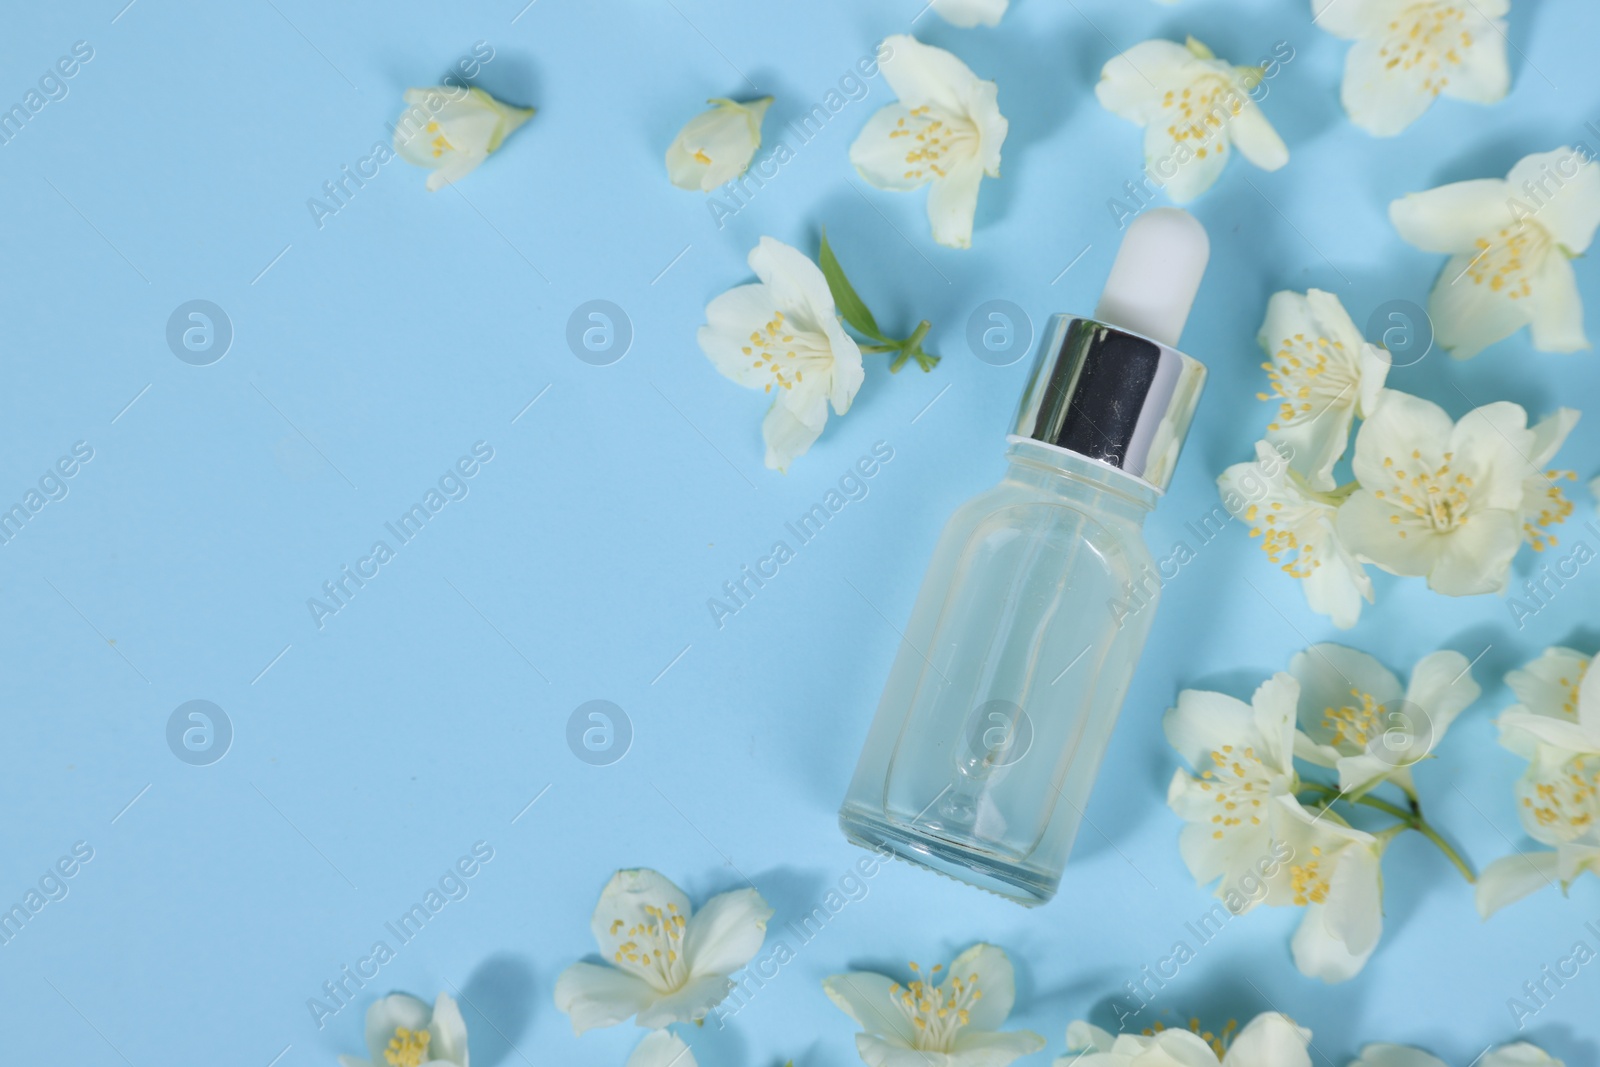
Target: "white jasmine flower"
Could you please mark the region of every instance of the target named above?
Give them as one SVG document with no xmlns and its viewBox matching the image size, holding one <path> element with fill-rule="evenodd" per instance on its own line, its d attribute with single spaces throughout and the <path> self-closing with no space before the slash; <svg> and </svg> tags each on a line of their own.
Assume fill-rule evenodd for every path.
<svg viewBox="0 0 1600 1067">
<path fill-rule="evenodd" d="M 1190 1022 L 1191 1029 L 1167 1028 L 1141 1034 L 1123 1032 L 1115 1035 L 1081 1021 L 1071 1023 L 1066 1034 L 1069 1055 L 1055 1059 L 1053 1067 L 1205 1067 L 1310 1067 L 1309 1045 L 1312 1034 L 1281 1013 L 1263 1013 L 1235 1033 L 1236 1024 L 1231 1021 L 1218 1032 L 1199 1031 L 1198 1019 Z"/>
<path fill-rule="evenodd" d="M 667 150 L 666 164 L 670 180 L 679 188 L 709 192 L 744 173 L 761 143 L 761 127 L 764 116 L 773 99 L 769 96 L 746 104 L 716 97 L 706 102 L 715 106 L 691 119 L 679 132 Z"/>
<path fill-rule="evenodd" d="M 833 296 L 820 269 L 797 249 L 765 236 L 747 258 L 760 283 L 735 287 L 714 299 L 706 308 L 707 324 L 698 330 L 698 344 L 721 374 L 748 388 L 761 388 L 774 398 L 763 424 L 767 467 L 784 471 L 816 441 L 825 426 L 830 402 L 836 415 L 846 414 L 864 378 L 861 349 L 840 324 Z"/>
<path fill-rule="evenodd" d="M 1009 5 L 1009 0 L 932 0 L 931 7 L 947 21 L 958 27 L 971 28 L 981 24 L 992 27 L 999 24 Z"/>
<path fill-rule="evenodd" d="M 1201 887 L 1220 879 L 1215 895 L 1226 900 L 1245 877 L 1257 877 L 1260 862 L 1275 855 L 1272 801 L 1277 797 L 1294 793 L 1299 784 L 1293 765 L 1299 681 L 1282 671 L 1257 688 L 1249 705 L 1220 692 L 1181 690 L 1176 706 L 1167 712 L 1162 726 L 1169 742 L 1197 774 L 1176 770 L 1169 785 L 1168 804 L 1186 823 L 1180 835 L 1180 853 Z M 1246 900 L 1239 910 L 1247 910 L 1259 900 Z"/>
<path fill-rule="evenodd" d="M 1534 441 L 1532 453 L 1529 457 L 1529 472 L 1524 481 L 1522 518 L 1524 538 L 1537 552 L 1557 544 L 1557 537 L 1548 529 L 1569 517 L 1574 509 L 1572 502 L 1567 499 L 1560 485 L 1562 481 L 1576 481 L 1576 471 L 1547 469 L 1546 465 L 1550 463 L 1579 419 L 1580 413 L 1573 409 L 1561 408 L 1532 427 Z"/>
<path fill-rule="evenodd" d="M 1307 908 L 1290 946 L 1299 971 L 1328 983 L 1347 981 L 1360 971 L 1377 946 L 1382 931 L 1382 885 L 1380 861 L 1388 841 L 1349 826 L 1332 811 L 1309 811 L 1292 794 L 1276 798 L 1273 820 L 1275 839 L 1288 855 L 1283 872 L 1268 881 L 1266 903 L 1272 906 L 1296 905 Z"/>
<path fill-rule="evenodd" d="M 619 870 L 605 887 L 590 925 L 596 941 L 611 967 L 581 962 L 569 966 L 557 979 L 553 998 L 558 1009 L 570 1016 L 576 1035 L 594 1028 L 615 1025 L 635 1016 L 638 1025 L 651 1028 L 702 1019 L 734 987 L 728 976 L 746 964 L 760 948 L 772 910 L 754 889 L 735 890 L 712 897 L 698 912 L 693 912 L 687 897 L 677 886 L 654 870 Z"/>
<path fill-rule="evenodd" d="M 1486 105 L 1504 99 L 1510 84 L 1503 16 L 1508 12 L 1511 0 L 1311 0 L 1316 23 L 1335 36 L 1356 42 L 1347 55 L 1341 97 L 1353 124 L 1377 136 L 1395 136 L 1422 116 L 1440 95 Z"/>
<path fill-rule="evenodd" d="M 1302 739 L 1296 755 L 1318 765 L 1338 769 L 1340 793 L 1354 800 L 1386 780 L 1394 783 L 1412 797 L 1416 795 L 1410 767 L 1431 754 L 1459 713 L 1476 700 L 1482 690 L 1471 676 L 1468 658 L 1455 651 L 1439 651 L 1424 657 L 1413 668 L 1409 685 L 1403 690 L 1397 677 L 1368 653 L 1324 642 L 1294 656 L 1289 669 L 1301 684 L 1298 716 Z"/>
<path fill-rule="evenodd" d="M 1422 250 L 1451 255 L 1430 294 L 1429 311 L 1438 341 L 1459 358 L 1466 358 L 1530 325 L 1534 346 L 1541 351 L 1570 352 L 1586 348 L 1582 306 L 1570 260 L 1588 249 L 1600 220 L 1600 168 L 1589 159 L 1587 149 L 1564 148 L 1528 156 L 1516 165 L 1505 180 L 1483 179 L 1450 184 L 1392 201 L 1388 214 L 1403 239 Z"/>
<path fill-rule="evenodd" d="M 904 35 L 887 37 L 882 46 L 890 55 L 879 63 L 885 79 L 900 99 L 880 110 L 870 119 L 850 149 L 850 160 L 865 180 L 880 188 L 905 192 L 929 184 L 927 211 L 936 243 L 957 248 L 969 248 L 980 184 L 984 176 L 999 178 L 1002 147 L 1009 125 L 998 109 L 996 84 L 979 79 L 957 56 Z"/>
<path fill-rule="evenodd" d="M 1383 387 L 1390 365 L 1386 353 L 1364 339 L 1336 295 L 1313 289 L 1304 294 L 1284 290 L 1272 296 L 1257 340 L 1270 358 L 1264 364 L 1271 386 L 1271 394 L 1259 394 L 1261 400 L 1277 399 L 1279 410 L 1275 421 L 1268 425 L 1267 441 L 1289 446 L 1293 466 L 1315 490 L 1334 489 L 1333 467 L 1345 452 L 1353 418 L 1367 415 Z"/>
<path fill-rule="evenodd" d="M 1534 442 L 1522 407 L 1502 401 L 1477 408 L 1455 423 L 1435 404 L 1401 392 L 1385 389 L 1357 435 L 1352 468 L 1361 486 L 1338 509 L 1337 530 L 1344 543 L 1362 559 L 1396 575 L 1426 575 L 1430 589 L 1454 596 L 1500 591 L 1506 586 L 1511 561 L 1522 541 L 1523 484 Z"/>
<path fill-rule="evenodd" d="M 1286 574 L 1301 581 L 1308 605 L 1341 628 L 1353 627 L 1359 618 L 1362 602 L 1375 599 L 1371 579 L 1362 565 L 1340 539 L 1336 527 L 1338 498 L 1313 490 L 1274 447 L 1265 441 L 1256 444 L 1257 460 L 1228 467 L 1217 480 L 1224 506 L 1231 514 L 1249 524 L 1251 537 L 1261 539 L 1261 548 Z"/>
<path fill-rule="evenodd" d="M 396 993 L 375 1002 L 367 1010 L 365 1026 L 369 1058 L 364 1060 L 345 1055 L 338 1056 L 341 1067 L 468 1067 L 468 1038 L 465 1024 L 456 1002 L 443 992 L 439 994 L 433 1007 L 412 996 Z"/>
<path fill-rule="evenodd" d="M 1534 758 L 1540 745 L 1551 746 L 1573 755 L 1600 754 L 1600 677 L 1590 678 L 1591 657 L 1560 646 L 1547 649 L 1538 659 L 1506 675 L 1506 682 L 1520 702 L 1507 709 L 1498 719 L 1501 745 L 1529 760 Z"/>
<path fill-rule="evenodd" d="M 403 99 L 410 106 L 394 127 L 394 150 L 409 163 L 432 170 L 425 185 L 433 192 L 466 176 L 502 145 L 503 140 L 535 114 L 534 109 L 506 105 L 478 88 L 435 87 L 406 90 Z"/>
<path fill-rule="evenodd" d="M 870 1067 L 926 1067 L 933 1062 L 945 1067 L 1002 1067 L 1045 1046 L 1045 1038 L 1028 1030 L 997 1032 L 1012 1010 L 1015 993 L 1013 967 L 1004 950 L 979 942 L 958 956 L 941 981 L 942 964 L 924 974 L 916 963 L 909 964 L 916 978 L 904 986 L 879 973 L 857 972 L 835 975 L 823 980 L 823 988 L 831 1001 L 864 1029 L 856 1037 L 857 1052 Z"/>
<path fill-rule="evenodd" d="M 1586 869 L 1600 874 L 1600 672 L 1589 671 L 1590 658 L 1569 649 L 1554 646 L 1522 669 L 1510 672 L 1505 679 L 1520 701 L 1500 716 L 1501 745 L 1531 760 L 1528 768 L 1515 787 L 1519 816 L 1527 833 L 1550 850 L 1522 851 L 1491 863 L 1480 876 L 1476 896 L 1479 912 L 1485 918 L 1507 904 L 1548 885 L 1561 884 L 1564 890 Z"/>
<path fill-rule="evenodd" d="M 1113 113 L 1145 128 L 1145 167 L 1177 203 L 1189 202 L 1217 181 L 1232 146 L 1254 165 L 1272 172 L 1288 162 L 1288 149 L 1249 94 L 1263 74 L 1260 67 L 1237 67 L 1217 58 L 1207 47 L 1190 37 L 1187 46 L 1164 40 L 1144 41 L 1107 62 L 1095 91 L 1100 103 Z"/>
<path fill-rule="evenodd" d="M 652 1031 L 638 1045 L 627 1061 L 625 1067 L 698 1067 L 697 1061 L 688 1047 L 679 1037 L 664 1029 Z"/>
</svg>

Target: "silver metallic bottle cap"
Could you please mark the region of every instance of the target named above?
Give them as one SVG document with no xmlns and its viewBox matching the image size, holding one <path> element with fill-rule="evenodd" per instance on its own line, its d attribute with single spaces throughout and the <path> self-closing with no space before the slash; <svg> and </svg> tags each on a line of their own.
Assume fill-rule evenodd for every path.
<svg viewBox="0 0 1600 1067">
<path fill-rule="evenodd" d="M 1093 318 L 1056 315 L 1048 323 L 1016 421 L 1015 435 L 1069 451 L 1134 477 L 1160 492 L 1168 486 L 1207 373 L 1203 365 L 1175 349 L 1198 292 L 1209 257 L 1209 240 L 1203 226 L 1191 215 L 1177 208 L 1156 208 L 1143 213 L 1126 231 Z"/>
<path fill-rule="evenodd" d="M 1016 419 L 1013 435 L 1061 448 L 1129 474 L 1161 492 L 1168 485 L 1204 383 L 1206 368 L 1198 361 L 1165 344 L 1096 320 L 1057 314 L 1048 323 Z"/>
</svg>

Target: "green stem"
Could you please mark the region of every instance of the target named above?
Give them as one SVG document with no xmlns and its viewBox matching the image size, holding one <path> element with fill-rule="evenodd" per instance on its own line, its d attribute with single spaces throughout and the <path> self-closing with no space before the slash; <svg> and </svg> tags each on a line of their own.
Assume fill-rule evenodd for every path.
<svg viewBox="0 0 1600 1067">
<path fill-rule="evenodd" d="M 1476 884 L 1476 875 L 1470 866 L 1458 852 L 1424 819 L 1418 815 L 1412 825 L 1435 845 L 1460 872 L 1469 884 Z"/>
<path fill-rule="evenodd" d="M 1341 791 L 1331 786 L 1313 783 L 1303 783 L 1300 791 L 1317 793 L 1323 800 L 1322 808 L 1326 809 L 1339 800 L 1372 808 L 1397 818 L 1400 826 L 1417 831 L 1435 845 L 1458 870 L 1469 884 L 1476 884 L 1476 873 L 1460 854 L 1425 818 L 1416 799 L 1411 797 L 1409 807 L 1403 807 L 1370 795 L 1353 798 L 1344 797 Z"/>
</svg>

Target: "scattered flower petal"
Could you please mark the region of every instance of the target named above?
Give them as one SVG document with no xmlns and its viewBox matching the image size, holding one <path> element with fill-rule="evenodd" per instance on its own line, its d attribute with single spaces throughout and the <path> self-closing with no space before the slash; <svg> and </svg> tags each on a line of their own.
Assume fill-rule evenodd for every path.
<svg viewBox="0 0 1600 1067">
<path fill-rule="evenodd" d="M 666 1029 L 652 1031 L 642 1040 L 626 1062 L 626 1067 L 698 1067 L 697 1061 L 688 1047 L 681 1039 Z"/>
<path fill-rule="evenodd" d="M 1184 689 L 1162 723 L 1167 739 L 1195 772 L 1176 771 L 1168 787 L 1168 806 L 1186 822 L 1180 837 L 1180 854 L 1201 887 L 1221 879 L 1215 890 L 1218 899 L 1236 898 L 1241 881 L 1258 876 L 1257 864 L 1275 855 L 1272 803 L 1276 797 L 1292 794 L 1299 784 L 1293 765 L 1296 714 L 1300 685 L 1292 675 L 1279 672 L 1257 689 L 1249 705 L 1223 693 Z M 1248 910 L 1260 900 L 1247 900 L 1239 910 Z"/>
<path fill-rule="evenodd" d="M 706 308 L 707 324 L 698 330 L 697 342 L 718 371 L 738 384 L 774 395 L 763 426 L 767 467 L 784 471 L 817 440 L 825 426 L 830 402 L 836 415 L 846 414 L 865 377 L 860 347 L 842 328 L 827 282 L 819 267 L 795 248 L 765 236 L 747 258 L 760 283 L 735 287 L 714 299 Z"/>
<path fill-rule="evenodd" d="M 1288 446 L 1292 468 L 1304 476 L 1311 487 L 1323 491 L 1334 489 L 1333 467 L 1345 451 L 1354 418 L 1367 416 L 1386 380 L 1390 362 L 1385 351 L 1365 341 L 1336 295 L 1313 289 L 1304 294 L 1284 290 L 1273 295 L 1257 340 L 1270 357 L 1264 364 L 1272 390 L 1259 398 L 1278 401 L 1278 416 L 1267 428 L 1267 441 Z"/>
<path fill-rule="evenodd" d="M 1218 179 L 1232 147 L 1258 167 L 1273 172 L 1288 161 L 1288 149 L 1249 94 L 1262 76 L 1261 67 L 1237 67 L 1217 58 L 1206 46 L 1190 37 L 1187 46 L 1164 40 L 1148 40 L 1111 59 L 1105 66 L 1095 92 L 1103 107 L 1145 129 L 1144 153 L 1147 173 L 1165 188 L 1176 203 L 1187 203 L 1208 189 Z"/>
<path fill-rule="evenodd" d="M 970 28 L 980 25 L 993 27 L 999 24 L 1009 5 L 1009 0 L 932 0 L 932 9 L 953 25 L 964 28 Z"/>
<path fill-rule="evenodd" d="M 1562 522 L 1572 514 L 1574 506 L 1565 496 L 1560 483 L 1564 481 L 1576 481 L 1576 471 L 1551 469 L 1547 467 L 1579 419 L 1580 413 L 1573 409 L 1561 408 L 1532 427 L 1534 440 L 1532 453 L 1529 457 L 1529 471 L 1524 481 L 1522 517 L 1524 538 L 1537 552 L 1558 544 L 1556 535 L 1549 532 L 1551 527 Z"/>
<path fill-rule="evenodd" d="M 1270 560 L 1290 576 L 1301 581 L 1310 608 L 1328 616 L 1337 627 L 1348 629 L 1358 621 L 1363 600 L 1370 602 L 1374 599 L 1373 583 L 1361 563 L 1341 540 L 1336 528 L 1337 500 L 1311 489 L 1272 445 L 1262 440 L 1256 447 L 1256 460 L 1228 467 L 1217 480 L 1224 507 L 1235 517 L 1246 522 Z"/>
<path fill-rule="evenodd" d="M 1504 99 L 1510 85 L 1503 16 L 1510 10 L 1510 0 L 1311 0 L 1315 23 L 1334 36 L 1356 42 L 1347 54 L 1341 98 L 1353 124 L 1377 136 L 1395 136 L 1421 117 L 1440 95 L 1484 105 Z"/>
<path fill-rule="evenodd" d="M 870 1067 L 925 1067 L 933 1061 L 945 1067 L 1002 1067 L 1045 1046 L 1045 1038 L 1028 1030 L 997 1032 L 1011 1012 L 1015 994 L 1013 967 L 1004 950 L 980 942 L 960 954 L 941 979 L 942 964 L 925 973 L 914 963 L 910 965 L 917 977 L 906 986 L 873 972 L 842 973 L 825 979 L 822 986 L 832 1002 L 864 1028 L 856 1037 L 858 1053 Z"/>
<path fill-rule="evenodd" d="M 1486 918 L 1503 906 L 1548 885 L 1561 884 L 1563 891 L 1585 870 L 1600 874 L 1600 672 L 1590 671 L 1590 658 L 1567 648 L 1552 647 L 1531 663 L 1507 674 L 1506 682 L 1520 700 L 1499 717 L 1500 744 L 1531 762 L 1513 790 L 1523 828 L 1534 840 L 1551 847 L 1551 851 L 1521 851 L 1492 863 L 1481 875 L 1477 889 L 1477 910 Z"/>
<path fill-rule="evenodd" d="M 558 1009 L 570 1016 L 576 1035 L 597 1027 L 616 1025 L 635 1015 L 638 1025 L 658 1029 L 674 1022 L 700 1021 L 734 987 L 728 975 L 744 966 L 760 948 L 772 910 L 754 889 L 737 890 L 714 897 L 696 914 L 679 887 L 654 870 L 619 870 L 603 890 L 590 926 L 609 967 L 582 962 L 571 965 L 557 979 L 553 998 Z"/>
<path fill-rule="evenodd" d="M 456 1002 L 446 994 L 440 992 L 432 1009 L 424 1002 L 407 994 L 395 993 L 374 1002 L 367 1011 L 365 1025 L 369 1059 L 363 1060 L 346 1055 L 338 1056 L 342 1067 L 468 1067 L 468 1038 L 465 1024 Z"/>
<path fill-rule="evenodd" d="M 850 160 L 864 179 L 879 188 L 905 192 L 929 184 L 927 211 L 936 243 L 957 248 L 969 248 L 979 189 L 983 177 L 999 178 L 1001 150 L 1009 125 L 998 109 L 996 84 L 981 80 L 954 54 L 899 34 L 883 41 L 888 55 L 879 65 L 899 101 L 876 112 L 850 148 Z"/>
<path fill-rule="evenodd" d="M 1275 1012 L 1259 1015 L 1240 1030 L 1232 1020 L 1217 1031 L 1201 1031 L 1198 1019 L 1191 1019 L 1189 1029 L 1158 1027 L 1143 1033 L 1121 1032 L 1115 1036 L 1081 1021 L 1070 1024 L 1068 1031 L 1068 1048 L 1074 1055 L 1056 1058 L 1052 1067 L 1176 1067 L 1310 1067 L 1309 1045 L 1312 1032 L 1295 1024 L 1289 1017 Z"/>
<path fill-rule="evenodd" d="M 1482 689 L 1471 676 L 1469 660 L 1458 651 L 1438 651 L 1422 658 L 1413 669 L 1409 686 L 1403 692 L 1398 678 L 1371 655 L 1343 646 L 1325 643 L 1313 646 L 1293 657 L 1289 670 L 1301 683 L 1298 711 L 1301 739 L 1296 755 L 1318 765 L 1338 769 L 1340 791 L 1354 800 L 1384 781 L 1393 782 L 1411 796 L 1417 795 L 1410 768 L 1428 755 L 1444 736 L 1458 714 L 1477 699 Z"/>
<path fill-rule="evenodd" d="M 744 174 L 761 143 L 761 127 L 764 116 L 773 99 L 767 97 L 747 103 L 718 98 L 708 100 L 713 107 L 690 120 L 677 135 L 666 152 L 666 164 L 670 180 L 679 188 L 708 192 Z"/>
<path fill-rule="evenodd" d="M 505 105 L 477 87 L 463 91 L 458 87 L 409 88 L 403 95 L 408 107 L 394 127 L 394 150 L 409 163 L 432 170 L 425 185 L 433 192 L 466 176 L 502 145 L 503 140 L 535 114 L 534 109 Z"/>
<path fill-rule="evenodd" d="M 1535 349 L 1569 353 L 1589 347 L 1583 328 L 1582 306 L 1570 260 L 1588 249 L 1600 220 L 1600 169 L 1584 150 L 1564 147 L 1548 153 L 1527 156 L 1514 167 L 1506 179 L 1482 179 L 1449 184 L 1391 202 L 1389 216 L 1404 240 L 1422 250 L 1451 255 L 1430 294 L 1429 311 L 1438 341 L 1459 358 L 1466 358 L 1530 325 Z"/>
<path fill-rule="evenodd" d="M 1358 557 L 1394 574 L 1426 576 L 1431 590 L 1454 596 L 1501 591 L 1507 584 L 1511 561 L 1522 541 L 1523 484 L 1534 442 L 1522 407 L 1506 402 L 1484 405 L 1454 423 L 1437 404 L 1386 388 L 1357 434 L 1352 470 L 1361 486 L 1339 507 L 1336 525 L 1340 538 Z"/>
</svg>

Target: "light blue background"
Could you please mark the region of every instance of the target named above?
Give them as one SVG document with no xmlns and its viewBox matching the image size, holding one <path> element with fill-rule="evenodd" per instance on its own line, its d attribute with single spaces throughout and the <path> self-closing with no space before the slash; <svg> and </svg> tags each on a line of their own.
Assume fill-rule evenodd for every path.
<svg viewBox="0 0 1600 1067">
<path fill-rule="evenodd" d="M 361 1002 L 316 1029 L 305 1004 L 479 839 L 495 857 L 364 992 L 463 990 L 476 1064 L 621 1064 L 641 1033 L 630 1026 L 575 1039 L 550 997 L 559 970 L 593 951 L 587 919 L 613 868 L 653 865 L 699 898 L 753 881 L 777 909 L 772 931 L 812 908 L 856 859 L 833 819 L 936 534 L 954 505 L 999 477 L 1004 430 L 1027 366 L 990 367 L 965 349 L 966 317 L 986 299 L 1014 300 L 1033 316 L 1092 307 L 1117 243 L 1106 200 L 1140 170 L 1139 132 L 1099 108 L 1091 87 L 1108 56 L 1147 37 L 1195 34 L 1236 62 L 1255 62 L 1283 39 L 1297 50 L 1263 105 L 1293 151 L 1289 167 L 1269 175 L 1234 164 L 1194 209 L 1211 233 L 1215 259 L 1184 342 L 1213 375 L 1172 492 L 1147 529 L 1159 551 L 1215 504 L 1215 474 L 1244 457 L 1267 416 L 1254 336 L 1271 291 L 1316 286 L 1338 293 L 1360 323 L 1385 299 L 1424 300 L 1441 260 L 1403 246 L 1385 219 L 1391 198 L 1449 180 L 1502 175 L 1520 156 L 1575 141 L 1600 113 L 1593 0 L 1521 0 L 1510 18 L 1514 91 L 1491 109 L 1445 101 L 1401 138 L 1379 142 L 1349 126 L 1335 94 L 1347 45 L 1312 27 L 1304 0 L 1019 0 L 998 30 L 960 31 L 925 13 L 913 29 L 996 81 L 1011 128 L 1001 181 L 985 181 L 972 251 L 933 246 L 920 196 L 869 190 L 847 166 L 848 143 L 889 93 L 880 76 L 721 230 L 699 196 L 669 186 L 660 159 L 673 133 L 709 96 L 774 94 L 769 145 L 885 35 L 908 30 L 916 0 L 754 5 L 710 0 L 496 3 L 100 0 L 14 8 L 0 43 L 0 100 L 9 105 L 79 39 L 96 55 L 0 155 L 6 211 L 0 497 L 8 507 L 80 439 L 95 457 L 0 554 L 5 752 L 0 898 L 9 904 L 79 839 L 95 857 L 0 955 L 8 1060 L 18 1063 L 311 1065 L 362 1050 Z M 823 998 L 818 980 L 840 969 L 935 962 L 982 938 L 1010 948 L 1020 973 L 1016 1019 L 1062 1051 L 1064 1030 L 1169 950 L 1210 903 L 1181 866 L 1163 788 L 1175 765 L 1159 717 L 1184 685 L 1247 692 L 1309 641 L 1338 637 L 1234 525 L 1170 585 L 1058 899 L 1033 912 L 899 864 L 885 869 L 731 1024 L 687 1033 L 706 1066 L 854 1063 L 851 1024 Z M 1360 979 L 1331 989 L 1296 974 L 1286 945 L 1298 913 L 1263 910 L 1232 922 L 1161 996 L 1165 1020 L 1246 1018 L 1275 1004 L 1312 1028 L 1319 1066 L 1342 1067 L 1369 1040 L 1424 1044 L 1457 1067 L 1516 1034 L 1505 1001 L 1600 919 L 1597 882 L 1540 894 L 1482 925 L 1465 884 L 1413 834 L 1390 851 L 1385 941 Z M 761 467 L 761 398 L 717 376 L 693 342 L 707 300 L 750 276 L 743 258 L 762 233 L 813 251 L 823 224 L 880 322 L 899 330 L 931 317 L 938 370 L 890 375 L 876 356 L 854 407 L 785 478 Z M 1508 790 L 1522 763 L 1493 744 L 1505 673 L 1556 641 L 1595 650 L 1594 575 L 1587 573 L 1520 632 L 1500 599 L 1444 600 L 1415 582 L 1378 577 L 1379 603 L 1345 639 L 1402 669 L 1439 646 L 1474 655 L 1485 693 L 1419 775 L 1430 813 L 1480 867 L 1523 843 Z M 319 230 L 306 201 L 386 137 L 406 86 L 431 84 L 480 39 L 497 50 L 478 84 L 540 113 L 458 191 L 425 192 L 422 173 L 393 161 Z M 1434 354 L 1391 380 L 1460 413 L 1491 400 L 1595 407 L 1596 356 L 1535 354 L 1524 334 L 1463 365 Z M 480 439 L 495 459 L 320 632 L 304 605 Z M 880 439 L 895 459 L 722 630 L 705 604 Z M 1581 972 L 1528 1033 L 1571 1064 L 1596 1064 L 1597 964 Z M 621 304 L 637 333 L 626 359 L 605 368 L 579 362 L 563 340 L 570 312 L 597 297 Z M 173 708 L 197 697 L 223 706 L 237 733 L 223 761 L 195 768 L 173 758 L 163 732 Z M 230 353 L 209 368 L 175 360 L 163 336 L 172 309 L 199 297 L 225 307 L 236 332 Z M 585 766 L 564 741 L 569 713 L 597 697 L 626 708 L 637 736 L 620 764 Z M 1594 475 L 1600 423 L 1590 411 L 1560 460 Z M 1600 271 L 1577 269 L 1590 312 L 1600 309 Z M 1581 488 L 1571 537 L 1595 515 Z"/>
</svg>

